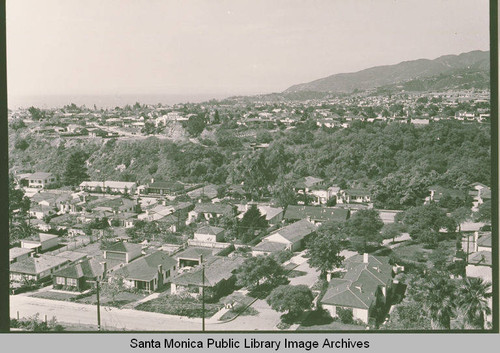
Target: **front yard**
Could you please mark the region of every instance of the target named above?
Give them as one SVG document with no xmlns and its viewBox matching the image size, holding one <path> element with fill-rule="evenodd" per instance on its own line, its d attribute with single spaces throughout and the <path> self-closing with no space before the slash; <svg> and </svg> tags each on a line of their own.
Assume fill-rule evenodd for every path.
<svg viewBox="0 0 500 353">
<path fill-rule="evenodd" d="M 132 303 L 144 298 L 149 294 L 143 293 L 138 293 L 126 291 L 121 291 L 123 292 L 116 293 L 114 297 L 101 294 L 99 300 L 100 298 L 100 305 L 118 307 L 118 308 L 130 303 Z M 78 303 L 97 305 L 97 298 L 95 292 L 89 295 L 73 300 Z"/>
<path fill-rule="evenodd" d="M 202 301 L 189 295 L 166 295 L 161 297 L 147 301 L 136 306 L 135 309 L 144 311 L 175 315 L 191 317 L 197 317 L 201 318 L 203 314 L 202 309 Z M 223 304 L 217 303 L 205 303 L 205 317 L 211 317 L 223 307 Z"/>
</svg>

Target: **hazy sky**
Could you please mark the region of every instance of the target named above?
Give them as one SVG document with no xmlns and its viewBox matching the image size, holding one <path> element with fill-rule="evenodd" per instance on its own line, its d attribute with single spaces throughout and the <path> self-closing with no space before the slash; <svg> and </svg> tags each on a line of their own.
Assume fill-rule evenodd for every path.
<svg viewBox="0 0 500 353">
<path fill-rule="evenodd" d="M 7 0 L 7 58 L 9 94 L 176 94 L 226 93 L 230 94 L 263 93 L 281 91 L 293 84 L 309 81 L 337 73 L 357 71 L 365 68 L 421 58 L 433 59 L 442 55 L 489 49 L 489 12 L 487 0 L 403 0 L 282 0 L 147 0 Z"/>
</svg>

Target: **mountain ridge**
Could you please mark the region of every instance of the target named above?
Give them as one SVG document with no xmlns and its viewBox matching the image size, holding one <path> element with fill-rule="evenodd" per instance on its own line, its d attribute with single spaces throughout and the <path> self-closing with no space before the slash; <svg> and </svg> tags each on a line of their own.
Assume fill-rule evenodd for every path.
<svg viewBox="0 0 500 353">
<path fill-rule="evenodd" d="M 305 91 L 310 91 L 340 93 L 349 93 L 355 90 L 365 90 L 393 84 L 400 82 L 429 77 L 448 73 L 458 69 L 473 69 L 483 71 L 490 71 L 489 51 L 474 50 L 473 51 L 456 55 L 444 55 L 434 59 L 420 59 L 405 61 L 392 65 L 388 65 L 376 66 L 355 72 L 334 74 L 329 76 L 308 82 L 294 85 L 286 89 L 283 93 L 289 93 Z"/>
</svg>

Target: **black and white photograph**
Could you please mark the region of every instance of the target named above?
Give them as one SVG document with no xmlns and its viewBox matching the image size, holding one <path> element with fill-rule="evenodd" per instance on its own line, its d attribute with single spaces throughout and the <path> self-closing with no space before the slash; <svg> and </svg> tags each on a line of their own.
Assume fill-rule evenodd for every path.
<svg viewBox="0 0 500 353">
<path fill-rule="evenodd" d="M 330 333 L 335 332 L 498 332 L 497 304 L 498 222 L 497 176 L 492 171 L 499 155 L 491 149 L 497 135 L 497 113 L 491 109 L 491 84 L 490 2 L 486 0 L 211 0 L 6 0 L 6 52 L 8 111 L 8 194 L 9 282 L 10 332 L 294 332 Z M 271 341 L 256 341 L 254 348 L 276 348 Z"/>
</svg>

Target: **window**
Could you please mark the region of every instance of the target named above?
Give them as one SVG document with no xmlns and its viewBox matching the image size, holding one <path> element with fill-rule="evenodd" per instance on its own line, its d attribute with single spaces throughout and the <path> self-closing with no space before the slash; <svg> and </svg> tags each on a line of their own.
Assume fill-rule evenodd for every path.
<svg viewBox="0 0 500 353">
<path fill-rule="evenodd" d="M 67 285 L 70 286 L 77 286 L 77 280 L 72 278 L 67 278 Z"/>
<path fill-rule="evenodd" d="M 66 284 L 65 283 L 65 278 L 63 277 L 56 277 L 56 283 L 62 285 Z"/>
</svg>

